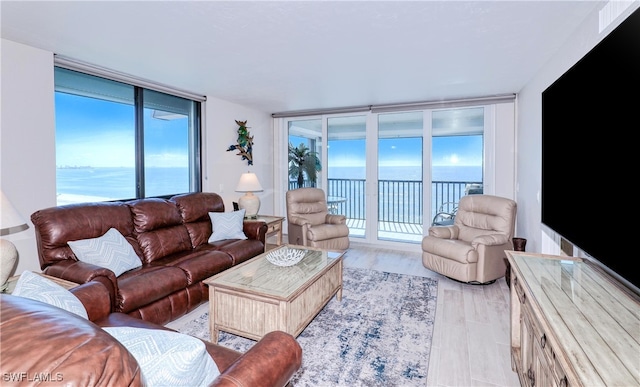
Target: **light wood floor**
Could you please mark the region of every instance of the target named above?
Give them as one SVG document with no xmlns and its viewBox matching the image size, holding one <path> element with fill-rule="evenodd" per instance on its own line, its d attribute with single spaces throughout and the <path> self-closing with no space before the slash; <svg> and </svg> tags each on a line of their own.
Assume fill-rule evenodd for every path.
<svg viewBox="0 0 640 387">
<path fill-rule="evenodd" d="M 436 314 L 430 358 L 427 386 L 521 386 L 516 373 L 511 370 L 509 339 L 509 291 L 504 277 L 489 285 L 470 285 L 459 283 L 427 269 L 422 265 L 420 245 L 416 245 L 414 252 L 374 248 L 353 243 L 344 258 L 344 267 L 355 267 L 411 275 L 438 278 L 438 290 Z"/>
<path fill-rule="evenodd" d="M 509 290 L 503 277 L 491 285 L 467 285 L 449 279 L 427 269 L 422 265 L 420 244 L 415 245 L 415 251 L 403 251 L 372 247 L 352 242 L 350 248 L 344 256 L 344 267 L 364 268 L 402 274 L 438 278 L 438 289 L 436 314 L 430 358 L 427 386 L 520 386 L 517 376 L 511 369 L 509 341 Z M 174 329 L 200 315 L 207 310 L 205 304 L 189 314 L 167 325 Z"/>
</svg>

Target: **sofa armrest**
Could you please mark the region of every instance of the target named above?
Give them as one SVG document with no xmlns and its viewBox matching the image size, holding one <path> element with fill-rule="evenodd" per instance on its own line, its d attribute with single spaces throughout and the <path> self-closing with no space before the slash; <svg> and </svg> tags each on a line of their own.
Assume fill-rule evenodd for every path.
<svg viewBox="0 0 640 387">
<path fill-rule="evenodd" d="M 261 241 L 264 245 L 266 242 L 266 233 L 268 229 L 267 223 L 263 221 L 253 220 L 243 220 L 243 231 L 245 235 L 246 235 L 248 239 L 253 239 Z"/>
<path fill-rule="evenodd" d="M 449 225 L 445 226 L 433 226 L 428 229 L 428 235 L 438 238 L 443 239 L 458 239 L 459 233 L 459 228 L 454 225 Z"/>
<path fill-rule="evenodd" d="M 111 313 L 113 304 L 115 297 L 103 283 L 96 280 L 93 280 L 70 289 L 70 292 L 74 294 L 82 303 L 86 310 L 90 321 L 96 321 L 106 317 Z"/>
<path fill-rule="evenodd" d="M 81 261 L 67 260 L 62 260 L 48 266 L 42 271 L 46 274 L 80 284 L 87 283 L 91 281 L 97 281 L 103 284 L 107 289 L 110 294 L 115 295 L 118 293 L 117 278 L 113 272 L 109 269 Z M 116 297 L 112 297 L 111 304 L 112 310 L 115 310 L 115 301 Z"/>
<path fill-rule="evenodd" d="M 327 214 L 325 218 L 325 223 L 330 224 L 346 224 L 346 217 L 345 215 L 333 214 Z"/>
<path fill-rule="evenodd" d="M 213 382 L 212 386 L 285 386 L 297 370 L 302 366 L 302 349 L 293 336 L 281 331 L 274 331 L 265 335 L 253 346 L 230 366 L 221 372 L 220 376 Z"/>
<path fill-rule="evenodd" d="M 503 234 L 486 234 L 488 235 L 483 235 L 476 237 L 471 241 L 471 245 L 476 249 L 477 249 L 479 245 L 493 246 L 497 246 L 505 244 L 509 242 L 507 235 Z"/>
<path fill-rule="evenodd" d="M 221 373 L 214 381 L 211 386 L 285 386 L 297 370 L 302 366 L 302 350 L 299 344 L 291 335 L 281 331 L 271 331 L 264 336 L 244 354 L 229 348 L 203 340 L 208 351 Z M 99 321 L 94 322 L 101 327 L 108 327 L 125 326 L 152 329 L 174 330 L 170 328 L 135 318 L 124 313 L 112 313 Z"/>
</svg>

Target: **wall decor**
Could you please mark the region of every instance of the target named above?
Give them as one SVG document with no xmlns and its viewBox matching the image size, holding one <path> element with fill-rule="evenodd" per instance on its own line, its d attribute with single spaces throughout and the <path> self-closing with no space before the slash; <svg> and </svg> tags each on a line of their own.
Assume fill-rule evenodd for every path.
<svg viewBox="0 0 640 387">
<path fill-rule="evenodd" d="M 253 165 L 252 154 L 253 138 L 250 134 L 246 125 L 247 121 L 241 121 L 235 120 L 236 124 L 240 127 L 237 130 L 238 136 L 236 145 L 230 145 L 226 151 L 232 151 L 236 150 L 238 151 L 237 155 L 241 156 L 241 160 L 247 160 L 248 165 Z"/>
</svg>

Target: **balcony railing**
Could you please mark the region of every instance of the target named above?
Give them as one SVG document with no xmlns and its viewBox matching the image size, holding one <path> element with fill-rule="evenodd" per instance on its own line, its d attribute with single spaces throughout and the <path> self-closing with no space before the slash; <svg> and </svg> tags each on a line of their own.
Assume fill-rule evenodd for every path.
<svg viewBox="0 0 640 387">
<path fill-rule="evenodd" d="M 402 225 L 410 225 L 415 227 L 403 228 L 404 232 L 422 235 L 423 225 L 428 227 L 431 223 L 431 218 L 424 222 L 423 215 L 423 182 L 411 180 L 378 180 L 378 220 L 381 224 Z M 349 219 L 350 227 L 357 227 L 364 224 L 366 216 L 365 185 L 366 179 L 328 179 L 328 186 L 326 191 L 332 210 L 336 213 L 345 215 Z M 467 193 L 469 187 L 481 186 L 482 182 L 472 181 L 434 181 L 431 185 L 431 216 L 435 215 L 442 205 L 446 203 L 457 203 L 461 197 Z M 297 189 L 297 182 L 290 180 L 289 189 Z M 304 186 L 312 186 L 306 180 Z"/>
</svg>

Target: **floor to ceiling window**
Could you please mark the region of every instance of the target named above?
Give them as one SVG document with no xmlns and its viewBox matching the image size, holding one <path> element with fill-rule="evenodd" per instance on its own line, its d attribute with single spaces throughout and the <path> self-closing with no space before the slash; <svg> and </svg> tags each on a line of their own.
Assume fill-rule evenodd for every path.
<svg viewBox="0 0 640 387">
<path fill-rule="evenodd" d="M 378 114 L 378 177 L 377 181 L 378 191 L 378 223 L 377 234 L 379 239 L 414 242 L 422 240 L 423 231 L 423 168 L 422 164 L 423 156 L 423 111 L 413 112 Z"/>
<path fill-rule="evenodd" d="M 60 67 L 55 67 L 56 157 L 56 185 L 58 205 L 95 201 L 125 200 L 138 198 L 167 196 L 200 190 L 200 102 Z"/>
<path fill-rule="evenodd" d="M 309 120 L 297 120 L 288 122 L 288 179 L 288 184 L 287 189 L 293 189 L 305 187 L 314 187 L 323 188 L 322 178 L 323 164 L 322 150 L 323 146 L 322 135 L 322 119 L 311 119 Z"/>
<path fill-rule="evenodd" d="M 287 131 L 288 145 L 301 144 L 316 152 L 323 162 L 316 185 L 325 190 L 330 211 L 346 215 L 351 238 L 361 238 L 367 242 L 384 244 L 405 243 L 418 244 L 432 224 L 451 224 L 456 214 L 457 204 L 462 196 L 482 193 L 495 194 L 497 185 L 509 197 L 509 187 L 513 185 L 512 149 L 514 130 L 514 103 L 507 96 L 505 104 L 462 105 L 447 107 L 443 104 L 416 110 L 374 109 L 352 113 L 318 114 L 308 119 L 304 117 L 287 118 L 283 116 L 278 125 Z M 295 188 L 297 184 L 295 177 L 290 175 L 287 189 Z"/>
<path fill-rule="evenodd" d="M 366 115 L 356 115 L 345 117 L 331 117 L 327 118 L 328 156 L 328 174 L 327 201 L 331 213 L 346 215 L 350 222 L 350 237 L 364 237 L 366 226 L 366 213 L 367 199 L 365 182 L 366 176 Z"/>
<path fill-rule="evenodd" d="M 438 110 L 432 112 L 431 183 L 431 223 L 439 225 L 451 224 L 456 213 L 459 200 L 463 195 L 483 193 L 483 159 L 485 120 L 484 107 L 454 109 Z"/>
</svg>

